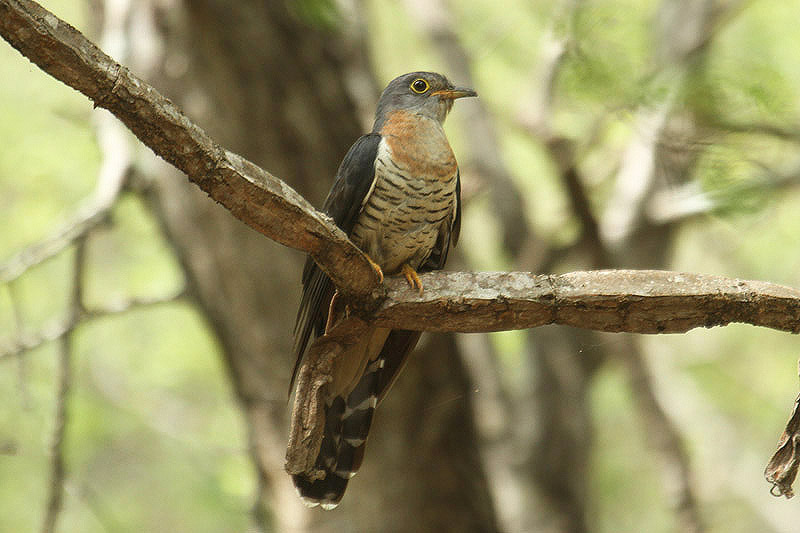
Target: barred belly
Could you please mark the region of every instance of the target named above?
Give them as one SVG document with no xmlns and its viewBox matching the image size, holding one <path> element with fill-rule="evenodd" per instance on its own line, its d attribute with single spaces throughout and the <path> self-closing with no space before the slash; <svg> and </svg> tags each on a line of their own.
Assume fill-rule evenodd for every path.
<svg viewBox="0 0 800 533">
<path fill-rule="evenodd" d="M 429 256 L 441 232 L 449 232 L 454 212 L 456 181 L 456 167 L 449 144 L 445 144 L 440 158 L 432 158 L 424 164 L 408 165 L 408 158 L 394 157 L 388 143 L 384 139 L 379 146 L 375 164 L 375 178 L 371 189 L 365 198 L 357 221 L 351 234 L 351 239 L 363 250 L 389 275 L 397 273 L 405 263 L 417 270 Z"/>
</svg>

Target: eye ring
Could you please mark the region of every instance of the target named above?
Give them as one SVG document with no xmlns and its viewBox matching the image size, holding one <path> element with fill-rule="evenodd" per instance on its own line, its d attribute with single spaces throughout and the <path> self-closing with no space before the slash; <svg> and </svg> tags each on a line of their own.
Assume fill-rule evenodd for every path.
<svg viewBox="0 0 800 533">
<path fill-rule="evenodd" d="M 423 94 L 429 90 L 430 86 L 426 80 L 422 78 L 417 78 L 409 85 L 412 91 L 417 94 Z"/>
</svg>

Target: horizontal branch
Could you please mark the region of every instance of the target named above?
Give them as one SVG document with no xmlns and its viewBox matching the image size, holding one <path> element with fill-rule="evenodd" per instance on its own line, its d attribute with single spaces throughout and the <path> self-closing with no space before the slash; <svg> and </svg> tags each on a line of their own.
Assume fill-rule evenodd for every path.
<svg viewBox="0 0 800 533">
<path fill-rule="evenodd" d="M 682 333 L 694 328 L 718 326 L 739 322 L 794 333 L 800 333 L 800 290 L 761 281 L 748 281 L 723 277 L 663 271 L 635 270 L 609 270 L 570 273 L 561 275 L 539 275 L 521 272 L 499 273 L 441 272 L 423 274 L 421 279 L 425 289 L 421 296 L 409 287 L 403 278 L 387 278 L 388 296 L 374 316 L 376 325 L 429 331 L 483 332 L 530 328 L 550 324 L 559 324 L 609 332 L 654 333 Z"/>
<path fill-rule="evenodd" d="M 109 57 L 74 28 L 34 2 L 27 0 L 0 0 L 0 35 L 25 56 L 47 73 L 90 98 L 96 106 L 107 109 L 126 125 L 139 140 L 161 157 L 187 174 L 190 180 L 239 219 L 266 236 L 280 243 L 310 253 L 340 289 L 361 297 L 370 294 L 379 284 L 379 280 L 363 253 L 324 215 L 317 211 L 301 196 L 284 182 L 243 158 L 222 148 L 159 92 Z"/>
</svg>

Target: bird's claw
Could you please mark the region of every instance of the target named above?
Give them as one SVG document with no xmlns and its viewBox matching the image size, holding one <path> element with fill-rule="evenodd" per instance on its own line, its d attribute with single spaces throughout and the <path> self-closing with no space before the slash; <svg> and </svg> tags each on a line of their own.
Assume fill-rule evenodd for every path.
<svg viewBox="0 0 800 533">
<path fill-rule="evenodd" d="M 370 258 L 368 254 L 364 254 L 370 264 L 378 276 L 379 278 L 379 283 L 383 283 L 384 279 L 384 276 L 381 267 Z"/>
<path fill-rule="evenodd" d="M 409 284 L 411 288 L 417 288 L 420 296 L 423 294 L 423 285 L 416 271 L 408 264 L 404 264 L 401 271 L 406 280 Z"/>
</svg>

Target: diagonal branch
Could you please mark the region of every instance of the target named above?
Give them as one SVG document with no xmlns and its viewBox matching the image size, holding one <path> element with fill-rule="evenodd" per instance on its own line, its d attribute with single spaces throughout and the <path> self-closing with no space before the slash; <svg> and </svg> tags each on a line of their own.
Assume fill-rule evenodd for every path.
<svg viewBox="0 0 800 533">
<path fill-rule="evenodd" d="M 89 202 L 77 210 L 68 222 L 44 239 L 20 251 L 0 265 L 0 282 L 5 283 L 15 280 L 28 269 L 39 264 L 56 255 L 103 222 L 107 216 L 112 204 L 106 204 L 102 205 L 95 202 Z"/>
<path fill-rule="evenodd" d="M 678 526 L 675 530 L 685 532 L 698 533 L 704 530 L 703 522 L 693 484 L 689 458 L 684 441 L 678 429 L 664 410 L 655 389 L 653 381 L 636 337 L 625 335 L 618 347 L 629 374 L 630 386 L 635 397 L 635 403 L 645 429 L 645 436 L 660 456 L 661 468 L 667 497 L 676 515 Z"/>
<path fill-rule="evenodd" d="M 366 296 L 378 287 L 379 280 L 366 258 L 329 219 L 317 211 L 287 184 L 243 158 L 222 148 L 160 93 L 104 53 L 74 28 L 34 2 L 27 0 L 0 0 L 0 34 L 14 47 L 44 71 L 90 98 L 96 106 L 106 108 L 125 124 L 143 143 L 164 159 L 186 173 L 189 179 L 246 224 L 279 243 L 310 253 L 339 288 L 356 296 Z"/>
</svg>

